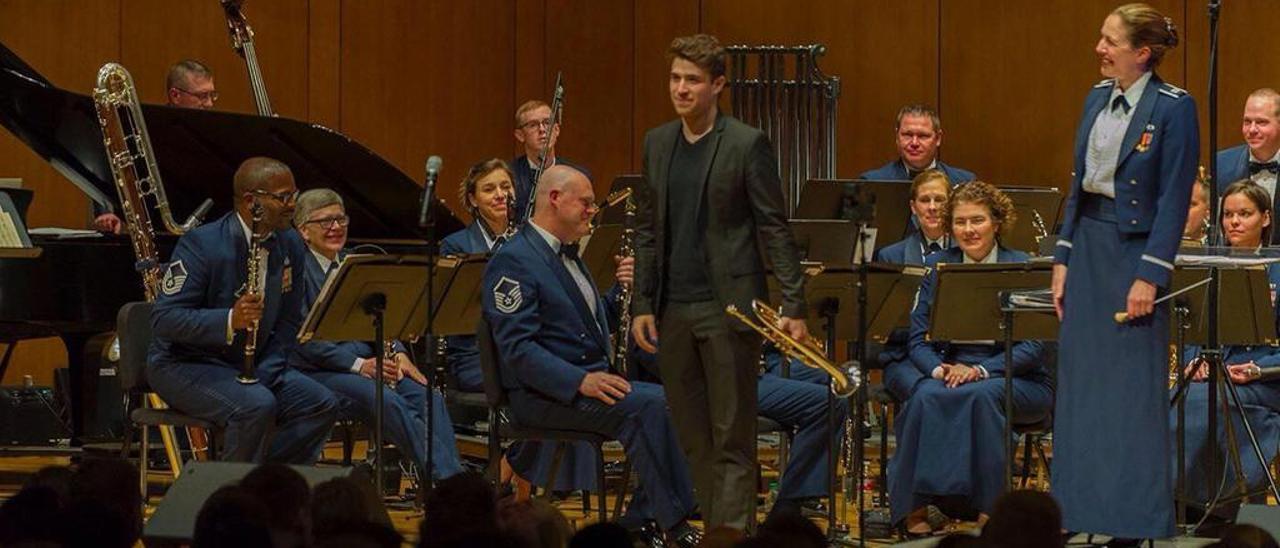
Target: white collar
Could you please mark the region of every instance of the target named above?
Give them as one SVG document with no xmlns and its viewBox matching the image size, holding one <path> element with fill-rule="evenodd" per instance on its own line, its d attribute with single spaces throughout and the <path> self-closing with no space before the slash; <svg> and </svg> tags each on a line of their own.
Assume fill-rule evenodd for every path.
<svg viewBox="0 0 1280 548">
<path fill-rule="evenodd" d="M 926 171 L 932 169 L 937 169 L 938 163 L 935 156 L 935 159 L 931 161 L 931 163 L 923 169 L 918 171 Z M 900 159 L 901 163 L 908 174 L 914 171 L 906 161 L 905 159 Z"/>
<path fill-rule="evenodd" d="M 554 253 L 558 255 L 563 244 L 558 238 L 531 220 L 527 223 L 536 230 L 536 231 L 551 248 Z"/>
<path fill-rule="evenodd" d="M 922 241 L 926 246 L 931 243 L 935 243 L 944 249 L 948 246 L 946 244 L 947 237 L 946 232 L 937 239 L 929 239 L 921 229 L 920 233 Z"/>
<path fill-rule="evenodd" d="M 531 158 L 526 154 L 525 159 L 529 167 L 536 170 L 538 166 L 535 162 L 535 160 Z M 547 167 L 551 167 L 556 165 L 556 160 L 554 154 L 547 159 Z"/>
<path fill-rule="evenodd" d="M 980 261 L 974 261 L 966 254 L 962 252 L 964 264 L 994 264 L 998 262 L 998 256 L 999 246 L 998 243 L 993 246 L 990 252 Z"/>
<path fill-rule="evenodd" d="M 1270 159 L 1265 161 L 1264 160 L 1260 160 L 1254 157 L 1252 151 L 1250 151 L 1249 156 L 1249 160 L 1253 162 L 1261 163 L 1274 162 L 1280 162 L 1280 150 L 1278 150 L 1276 154 Z"/>
<path fill-rule="evenodd" d="M 244 220 L 239 214 L 238 212 L 234 212 L 235 215 L 241 227 L 246 243 L 251 243 L 251 230 Z M 262 238 L 264 242 L 273 236 L 275 232 L 269 232 Z"/>
<path fill-rule="evenodd" d="M 1147 71 L 1141 76 L 1127 89 L 1122 92 L 1117 84 L 1113 86 L 1112 92 L 1105 107 L 1110 112 L 1111 106 L 1117 96 L 1123 95 L 1130 106 L 1129 115 L 1136 109 L 1138 104 L 1152 75 L 1152 71 Z"/>
<path fill-rule="evenodd" d="M 321 268 L 321 272 L 326 274 L 329 272 L 330 266 L 336 262 L 340 264 L 340 262 L 338 261 L 331 260 L 320 253 L 309 247 L 309 251 L 317 261 Z"/>
</svg>

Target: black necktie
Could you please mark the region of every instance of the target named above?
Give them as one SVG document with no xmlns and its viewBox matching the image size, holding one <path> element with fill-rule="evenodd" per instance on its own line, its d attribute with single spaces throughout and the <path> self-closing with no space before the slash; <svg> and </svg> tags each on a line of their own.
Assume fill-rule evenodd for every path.
<svg viewBox="0 0 1280 548">
<path fill-rule="evenodd" d="M 1124 95 L 1118 95 L 1113 101 L 1111 105 L 1112 112 L 1118 108 L 1122 108 L 1124 114 L 1128 114 L 1131 109 L 1131 106 L 1128 102 Z"/>
<path fill-rule="evenodd" d="M 923 173 L 923 170 L 915 170 L 908 168 L 907 171 L 907 180 L 914 180 L 919 174 Z"/>
<path fill-rule="evenodd" d="M 575 261 L 577 261 L 579 257 L 579 244 L 575 242 L 571 244 L 562 244 L 559 251 L 560 255 Z"/>
<path fill-rule="evenodd" d="M 1250 176 L 1256 174 L 1260 171 L 1266 170 L 1272 174 L 1277 174 L 1280 169 L 1280 165 L 1277 161 L 1263 162 L 1258 162 L 1250 161 L 1248 167 Z"/>
<path fill-rule="evenodd" d="M 931 254 L 935 252 L 941 251 L 941 246 L 936 242 L 930 242 L 927 247 L 928 251 L 926 255 Z"/>
<path fill-rule="evenodd" d="M 339 267 L 338 261 L 332 261 L 326 271 L 326 276 L 332 275 Z"/>
</svg>

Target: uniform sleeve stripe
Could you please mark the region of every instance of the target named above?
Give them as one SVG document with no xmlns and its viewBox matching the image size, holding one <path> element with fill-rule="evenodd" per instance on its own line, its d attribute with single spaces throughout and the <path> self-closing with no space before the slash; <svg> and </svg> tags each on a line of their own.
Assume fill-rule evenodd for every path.
<svg viewBox="0 0 1280 548">
<path fill-rule="evenodd" d="M 1174 270 L 1174 265 L 1171 263 L 1158 258 L 1144 253 L 1141 257 L 1142 260 L 1150 262 L 1171 271 Z"/>
<path fill-rule="evenodd" d="M 1058 246 L 1062 246 L 1070 249 L 1074 246 L 1073 245 L 1070 241 L 1059 239 L 1056 244 Z"/>
</svg>

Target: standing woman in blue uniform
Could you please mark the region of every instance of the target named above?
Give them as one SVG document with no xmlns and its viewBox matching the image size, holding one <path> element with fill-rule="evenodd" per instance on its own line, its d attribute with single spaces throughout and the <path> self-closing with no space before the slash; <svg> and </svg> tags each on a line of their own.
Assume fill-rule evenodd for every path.
<svg viewBox="0 0 1280 548">
<path fill-rule="evenodd" d="M 901 523 L 908 536 L 932 533 L 928 505 L 936 505 L 952 518 L 975 519 L 982 525 L 1004 487 L 1004 375 L 1013 375 L 1014 423 L 1032 423 L 1042 420 L 1052 407 L 1053 393 L 1051 378 L 1043 366 L 1043 344 L 1036 341 L 1019 341 L 1012 349 L 1011 368 L 1006 369 L 1003 343 L 994 341 L 927 341 L 937 275 L 935 269 L 922 280 L 911 322 L 909 363 L 922 379 L 902 405 L 895 419 L 897 449 L 888 466 L 892 522 Z M 928 266 L 944 263 L 1019 263 L 1028 260 L 1028 254 L 1000 246 L 998 235 L 1009 232 L 1016 218 L 1011 199 L 987 183 L 977 181 L 957 187 L 942 215 L 959 247 L 934 253 L 925 260 Z"/>
<path fill-rule="evenodd" d="M 1116 9 L 1104 20 L 1095 50 L 1105 79 L 1090 90 L 1075 141 L 1074 178 L 1055 255 L 1052 286 L 1056 310 L 1062 322 L 1054 436 L 1055 448 L 1052 492 L 1062 506 L 1066 530 L 1105 534 L 1122 539 L 1165 538 L 1174 534 L 1170 433 L 1167 426 L 1168 307 L 1153 305 L 1158 293 L 1168 289 L 1196 174 L 1199 145 L 1195 104 L 1187 92 L 1164 82 L 1153 72 L 1167 52 L 1179 42 L 1173 22 L 1146 4 L 1127 4 Z M 1131 321 L 1118 325 L 1112 315 L 1126 311 Z"/>
<path fill-rule="evenodd" d="M 1198 357 L 1199 347 L 1191 346 L 1186 350 L 1187 370 L 1193 381 L 1186 393 L 1186 463 L 1187 494 L 1193 501 L 1206 502 L 1212 498 L 1214 485 L 1222 485 L 1224 498 L 1235 494 L 1234 468 L 1225 450 L 1227 441 L 1220 412 L 1216 440 L 1209 439 L 1207 421 L 1208 369 Z M 1280 348 L 1270 345 L 1226 346 L 1222 351 L 1229 379 L 1235 385 L 1244 410 L 1264 455 L 1275 455 L 1280 448 L 1280 379 L 1260 380 L 1262 369 L 1280 366 Z M 1252 252 L 1271 239 L 1273 224 L 1272 200 L 1266 188 L 1246 178 L 1229 185 L 1223 193 L 1221 227 L 1231 247 Z M 1266 487 L 1264 470 L 1255 457 L 1234 406 L 1229 415 L 1234 423 L 1237 445 L 1248 488 L 1254 493 Z M 1226 483 L 1220 476 L 1208 477 L 1203 474 L 1213 452 L 1218 452 L 1219 462 L 1226 463 Z M 1274 309 L 1277 283 L 1280 279 L 1280 264 L 1273 263 L 1267 267 Z M 1170 429 L 1176 422 L 1176 409 L 1169 414 Z"/>
</svg>

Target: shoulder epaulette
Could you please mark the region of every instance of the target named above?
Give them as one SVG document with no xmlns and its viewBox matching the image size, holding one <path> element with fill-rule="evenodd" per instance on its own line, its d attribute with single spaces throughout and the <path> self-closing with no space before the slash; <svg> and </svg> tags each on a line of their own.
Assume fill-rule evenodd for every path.
<svg viewBox="0 0 1280 548">
<path fill-rule="evenodd" d="M 1176 99 L 1186 95 L 1188 92 L 1183 89 L 1168 83 L 1163 83 L 1159 89 L 1159 93 L 1163 94 Z"/>
<path fill-rule="evenodd" d="M 1114 79 L 1107 78 L 1101 81 L 1093 86 L 1095 88 L 1102 88 L 1112 86 L 1114 83 Z"/>
</svg>

